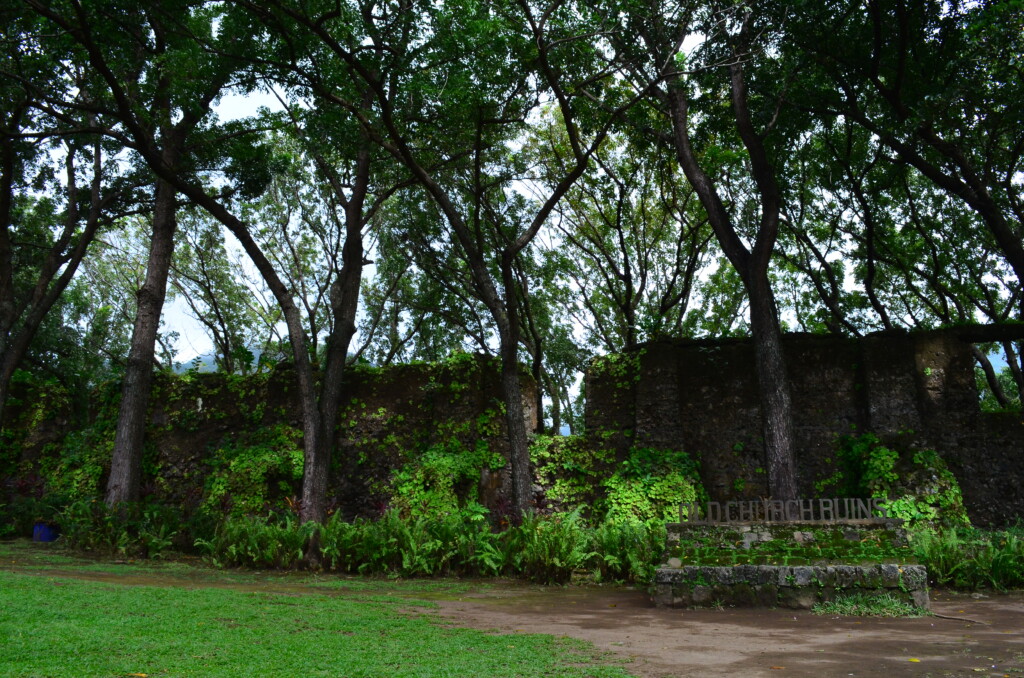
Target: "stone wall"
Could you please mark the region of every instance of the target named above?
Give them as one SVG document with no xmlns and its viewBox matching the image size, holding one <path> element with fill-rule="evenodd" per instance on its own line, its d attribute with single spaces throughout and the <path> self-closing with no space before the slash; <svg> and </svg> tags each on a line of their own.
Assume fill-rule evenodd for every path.
<svg viewBox="0 0 1024 678">
<path fill-rule="evenodd" d="M 926 568 L 921 565 L 887 563 L 870 565 L 839 565 L 789 566 L 740 565 L 728 567 L 690 566 L 658 569 L 655 578 L 653 602 L 659 607 L 755 607 L 809 609 L 818 604 L 857 594 L 875 596 L 886 594 L 913 606 L 926 610 L 930 607 Z"/>
<path fill-rule="evenodd" d="M 860 338 L 796 334 L 786 335 L 783 344 L 791 379 L 799 490 L 803 496 L 816 496 L 815 484 L 836 472 L 835 436 L 870 431 L 882 438 L 903 434 L 917 447 L 937 449 L 958 477 L 972 522 L 983 525 L 1004 524 L 1024 515 L 1024 419 L 1019 415 L 984 414 L 979 411 L 971 345 L 954 332 L 935 331 L 916 333 L 883 333 Z M 745 339 L 672 341 L 647 344 L 614 365 L 605 359 L 590 369 L 586 381 L 586 430 L 625 452 L 631 445 L 684 450 L 700 457 L 702 479 L 712 499 L 723 501 L 767 496 L 761 420 L 752 342 Z"/>
<path fill-rule="evenodd" d="M 509 455 L 498 362 L 480 356 L 462 355 L 442 363 L 347 369 L 331 470 L 330 499 L 346 516 L 375 515 L 387 506 L 389 484 L 396 470 L 437 444 L 456 442 L 469 451 L 481 445 L 507 459 Z M 157 375 L 146 430 L 143 493 L 154 499 L 191 509 L 203 501 L 219 447 L 252 444 L 251 433 L 283 425 L 295 432 L 294 449 L 301 449 L 302 420 L 293 371 L 284 365 L 265 375 L 234 377 L 222 374 Z M 109 384 L 89 396 L 91 412 L 75 418 L 70 409 L 77 401 L 70 395 L 19 393 L 7 416 L 0 456 L 0 503 L 44 492 L 48 473 L 65 461 L 75 470 L 75 456 L 88 457 L 105 466 L 100 477 L 88 479 L 101 490 L 105 485 L 117 406 L 118 384 Z M 508 465 L 500 470 L 481 469 L 478 491 L 481 503 L 500 512 L 509 501 L 510 486 Z M 524 374 L 523 414 L 531 430 L 536 424 L 536 392 L 532 378 Z M 278 500 L 299 492 L 298 481 L 293 477 L 273 483 Z"/>
</svg>

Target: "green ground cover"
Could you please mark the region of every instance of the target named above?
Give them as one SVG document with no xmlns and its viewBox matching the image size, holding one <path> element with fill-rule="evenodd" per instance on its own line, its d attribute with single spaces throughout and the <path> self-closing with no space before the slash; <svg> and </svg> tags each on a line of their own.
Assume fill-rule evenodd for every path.
<svg viewBox="0 0 1024 678">
<path fill-rule="evenodd" d="M 16 543 L 0 543 L 0 676 L 281 676 L 285 675 L 362 677 L 391 676 L 547 676 L 615 678 L 629 676 L 621 667 L 600 662 L 592 647 L 576 640 L 533 634 L 500 635 L 443 626 L 428 614 L 432 597 L 456 594 L 464 584 L 444 581 L 411 582 L 222 572 L 180 563 L 140 564 L 89 561 L 55 549 Z M 157 585 L 137 583 L 145 579 L 162 582 Z"/>
</svg>

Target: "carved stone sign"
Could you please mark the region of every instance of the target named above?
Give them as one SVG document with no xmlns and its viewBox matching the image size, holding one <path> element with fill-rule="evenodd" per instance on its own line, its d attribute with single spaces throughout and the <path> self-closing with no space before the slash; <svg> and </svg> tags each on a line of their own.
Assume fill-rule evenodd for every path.
<svg viewBox="0 0 1024 678">
<path fill-rule="evenodd" d="M 831 523 L 857 521 L 883 522 L 889 519 L 886 500 L 879 498 L 862 499 L 858 498 L 830 498 L 824 499 L 773 500 L 713 502 L 683 504 L 680 508 L 680 522 L 711 524 L 780 522 L 810 522 Z"/>
</svg>

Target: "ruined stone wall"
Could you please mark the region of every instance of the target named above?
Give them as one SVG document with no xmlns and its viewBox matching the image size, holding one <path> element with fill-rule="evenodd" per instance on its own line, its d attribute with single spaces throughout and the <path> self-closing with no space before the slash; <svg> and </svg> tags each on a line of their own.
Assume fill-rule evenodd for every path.
<svg viewBox="0 0 1024 678">
<path fill-rule="evenodd" d="M 387 506 L 390 482 L 396 470 L 438 444 L 457 444 L 471 451 L 481 445 L 508 460 L 509 449 L 497 361 L 465 354 L 443 363 L 404 365 L 381 368 L 357 367 L 347 370 L 331 471 L 330 499 L 346 516 L 375 515 Z M 238 378 L 222 374 L 157 375 L 145 439 L 144 494 L 155 500 L 189 508 L 198 507 L 208 489 L 210 474 L 216 470 L 216 449 L 257 444 L 251 434 L 284 425 L 294 432 L 293 449 L 301 450 L 302 420 L 294 372 L 286 366 L 267 374 Z M 74 471 L 77 456 L 88 457 L 106 466 L 101 477 L 90 479 L 102 492 L 109 467 L 109 449 L 116 419 L 118 384 L 111 384 L 91 396 L 92 410 L 84 422 L 71 417 L 72 396 L 52 396 L 46 409 L 33 408 L 39 395 L 25 392 L 9 411 L 5 431 L 9 434 L 0 451 L 0 505 L 17 495 L 40 494 L 47 490 L 47 474 L 66 461 Z M 507 468 L 498 470 L 482 469 L 478 487 L 481 504 L 499 510 L 508 503 L 511 486 Z M 524 373 L 523 414 L 531 430 L 536 424 L 536 386 Z M 283 478 L 273 489 L 281 500 L 300 491 L 296 477 Z"/>
<path fill-rule="evenodd" d="M 799 490 L 805 496 L 816 496 L 815 484 L 836 472 L 835 436 L 869 431 L 883 438 L 901 434 L 916 446 L 938 450 L 958 477 L 970 517 L 975 524 L 1002 524 L 1024 514 L 1024 425 L 1021 415 L 982 414 L 979 410 L 971 346 L 953 333 L 934 331 L 917 333 L 883 333 L 859 339 L 803 334 L 786 335 L 783 344 L 791 379 Z M 761 418 L 752 342 L 742 339 L 662 341 L 645 345 L 616 365 L 627 364 L 636 371 L 626 376 L 603 361 L 587 374 L 586 430 L 625 453 L 631 445 L 683 450 L 700 457 L 704 484 L 713 499 L 724 500 L 767 497 Z"/>
</svg>

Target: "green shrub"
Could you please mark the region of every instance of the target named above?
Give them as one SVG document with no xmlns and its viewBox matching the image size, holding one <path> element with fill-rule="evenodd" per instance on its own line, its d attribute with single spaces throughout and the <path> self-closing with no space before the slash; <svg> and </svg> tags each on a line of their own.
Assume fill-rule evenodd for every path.
<svg viewBox="0 0 1024 678">
<path fill-rule="evenodd" d="M 123 503 L 111 508 L 101 501 L 93 499 L 82 499 L 71 503 L 58 514 L 57 521 L 61 529 L 61 539 L 73 547 L 141 557 L 159 557 L 172 547 L 175 538 L 181 529 L 182 517 L 179 511 L 171 507 L 138 503 Z"/>
<path fill-rule="evenodd" d="M 1024 529 L 1019 527 L 1001 531 L 989 531 L 972 528 L 948 529 L 939 531 L 923 530 L 913 535 L 913 546 L 919 562 L 927 567 L 930 580 L 936 585 L 969 590 L 984 588 L 1003 590 L 1024 588 Z"/>
<path fill-rule="evenodd" d="M 299 442 L 303 433 L 294 427 L 284 424 L 259 428 L 242 436 L 237 440 L 216 449 L 211 456 L 212 470 L 207 481 L 203 510 L 218 513 L 225 510 L 236 516 L 265 513 L 274 497 L 287 497 L 293 494 L 295 482 L 301 479 L 303 470 L 303 452 Z"/>
<path fill-rule="evenodd" d="M 36 522 L 57 523 L 63 506 L 63 501 L 55 495 L 46 495 L 39 497 L 31 496 L 14 496 L 7 506 L 0 505 L 0 537 L 28 537 L 32 535 L 33 526 Z"/>
<path fill-rule="evenodd" d="M 628 457 L 603 484 L 607 494 L 607 518 L 611 520 L 638 520 L 645 523 L 654 520 L 670 521 L 676 519 L 681 504 L 697 501 L 702 493 L 696 464 L 683 451 L 661 450 L 649 448 L 632 448 Z"/>
<path fill-rule="evenodd" d="M 941 526 L 952 527 L 969 525 L 958 481 L 938 453 L 932 450 L 903 449 L 899 451 L 883 444 L 877 436 L 869 433 L 858 436 L 839 436 L 838 441 L 838 455 L 844 469 L 836 478 L 836 482 L 843 482 L 846 496 L 857 497 L 876 497 L 885 499 L 889 517 L 902 518 L 910 529 L 920 526 Z"/>
<path fill-rule="evenodd" d="M 83 500 L 91 500 L 102 496 L 101 481 L 109 468 L 114 442 L 114 430 L 96 426 L 92 426 L 85 429 L 68 433 L 57 455 L 46 455 L 41 459 L 40 474 L 44 480 L 48 494 L 55 495 L 68 503 Z"/>
<path fill-rule="evenodd" d="M 408 577 L 450 575 L 473 576 L 517 576 L 541 583 L 567 582 L 575 573 L 592 572 L 598 580 L 649 582 L 661 556 L 665 535 L 662 523 L 647 525 L 637 522 L 608 522 L 596 528 L 588 527 L 576 513 L 549 516 L 527 515 L 521 524 L 501 532 L 492 531 L 480 506 L 433 519 L 422 516 L 405 516 L 393 509 L 377 520 L 358 519 L 348 523 L 335 514 L 322 525 L 300 524 L 291 516 L 230 516 L 211 538 L 195 542 L 217 565 L 289 568 L 304 565 L 304 554 L 316 533 L 321 565 L 331 571 Z"/>
<path fill-rule="evenodd" d="M 594 573 L 596 581 L 634 581 L 642 583 L 652 582 L 656 570 L 660 564 L 665 547 L 667 534 L 664 521 L 657 520 L 646 523 L 635 521 L 607 521 L 594 528 L 593 533 L 595 558 Z"/>
<path fill-rule="evenodd" d="M 699 477 L 697 463 L 684 451 L 639 447 L 631 448 L 625 459 L 617 463 L 611 450 L 589 446 L 584 438 L 575 436 L 559 437 L 538 436 L 530 452 L 542 484 L 547 487 L 547 495 L 562 509 L 581 512 L 596 523 L 606 520 L 647 522 L 653 520 L 672 520 L 678 515 L 679 505 L 707 498 Z"/>
<path fill-rule="evenodd" d="M 465 507 L 474 503 L 478 497 L 478 487 L 481 469 L 486 467 L 496 471 L 507 464 L 501 455 L 490 450 L 487 440 L 479 438 L 471 448 L 462 444 L 456 437 L 430 447 L 421 456 L 412 459 L 396 472 L 393 481 L 392 507 L 407 516 L 443 516 L 456 514 Z"/>
<path fill-rule="evenodd" d="M 525 516 L 521 524 L 508 530 L 506 534 L 506 561 L 514 573 L 540 583 L 563 583 L 569 581 L 574 571 L 587 568 L 596 553 L 592 549 L 592 541 L 589 533 L 578 513 L 547 515 L 532 514 Z"/>
<path fill-rule="evenodd" d="M 304 558 L 307 545 L 317 526 L 313 523 L 300 524 L 294 516 L 287 515 L 264 518 L 252 516 L 231 516 L 222 523 L 211 538 L 196 540 L 196 546 L 207 553 L 216 564 L 224 566 L 238 566 L 272 568 L 291 568 L 297 566 Z"/>
<path fill-rule="evenodd" d="M 582 511 L 589 517 L 595 506 L 600 511 L 605 495 L 601 488 L 601 480 L 611 475 L 615 455 L 612 450 L 590 444 L 584 436 L 537 436 L 531 445 L 531 458 L 540 482 L 546 489 L 547 498 L 560 507 Z"/>
</svg>

